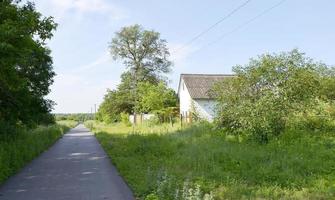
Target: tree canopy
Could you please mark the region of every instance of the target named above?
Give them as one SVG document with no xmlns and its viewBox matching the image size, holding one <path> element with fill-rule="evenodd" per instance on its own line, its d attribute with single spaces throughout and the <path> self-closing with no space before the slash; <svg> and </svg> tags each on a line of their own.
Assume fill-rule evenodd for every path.
<svg viewBox="0 0 335 200">
<path fill-rule="evenodd" d="M 138 92 L 140 97 L 137 110 L 143 113 L 147 113 L 152 112 L 159 111 L 165 108 L 172 107 L 176 107 L 177 103 L 177 96 L 174 90 L 167 88 L 165 84 L 161 82 L 157 85 L 150 84 L 149 82 L 141 82 L 138 88 Z"/>
<path fill-rule="evenodd" d="M 160 38 L 160 33 L 156 32 L 152 30 L 145 30 L 138 24 L 122 28 L 119 32 L 116 32 L 115 36 L 112 40 L 110 46 L 110 50 L 112 55 L 114 59 L 121 59 L 127 67 L 130 72 L 135 83 L 140 82 L 148 81 L 152 83 L 157 83 L 163 79 L 163 74 L 170 72 L 171 61 L 168 61 L 169 53 L 166 40 Z"/>
<path fill-rule="evenodd" d="M 125 81 L 121 83 L 116 90 L 108 90 L 104 98 L 103 102 L 100 106 L 98 112 L 98 119 L 105 122 L 109 123 L 119 121 L 121 113 L 133 113 L 134 109 L 139 113 L 153 113 L 160 114 L 164 112 L 165 114 L 169 111 L 174 111 L 177 104 L 177 96 L 174 90 L 168 88 L 164 82 L 160 82 L 160 83 L 156 85 L 148 82 L 140 82 L 138 85 L 138 93 L 139 97 L 138 102 L 135 106 L 131 96 L 133 93 L 125 87 L 126 82 L 123 78 L 128 76 L 123 73 L 122 80 Z"/>
<path fill-rule="evenodd" d="M 218 110 L 216 121 L 220 126 L 226 128 L 231 132 L 251 135 L 259 141 L 266 142 L 272 137 L 279 135 L 284 129 L 287 124 L 290 115 L 299 112 L 306 112 L 309 108 L 313 108 L 318 99 L 322 96 L 329 96 L 328 90 L 334 89 L 333 80 L 326 65 L 312 60 L 299 51 L 295 49 L 291 51 L 278 54 L 265 54 L 260 56 L 256 59 L 252 59 L 247 65 L 233 67 L 236 77 L 228 79 L 216 85 L 213 90 L 215 95 L 218 99 L 217 112 Z M 322 75 L 327 74 L 327 76 Z"/>
<path fill-rule="evenodd" d="M 15 123 L 19 122 L 25 124 L 31 125 L 33 124 L 47 122 L 51 120 L 49 113 L 53 105 L 52 101 L 45 99 L 45 97 L 50 91 L 49 87 L 53 82 L 54 73 L 52 65 L 52 59 L 50 55 L 50 51 L 46 45 L 46 40 L 53 36 L 52 32 L 56 29 L 56 24 L 51 17 L 43 17 L 40 13 L 35 10 L 34 4 L 29 2 L 24 4 L 20 1 L 6 0 L 0 2 L 0 120 Z"/>
<path fill-rule="evenodd" d="M 168 88 L 164 75 L 171 71 L 171 61 L 168 60 L 169 54 L 166 41 L 160 38 L 160 34 L 152 30 L 145 30 L 139 25 L 134 25 L 123 28 L 117 32 L 110 45 L 110 50 L 114 59 L 118 60 L 122 60 L 127 69 L 121 76 L 121 82 L 115 90 L 108 90 L 103 102 L 99 108 L 98 115 L 98 119 L 109 123 L 120 120 L 121 113 L 144 113 L 161 110 L 163 107 L 170 106 L 175 107 L 177 102 L 175 92 Z"/>
</svg>

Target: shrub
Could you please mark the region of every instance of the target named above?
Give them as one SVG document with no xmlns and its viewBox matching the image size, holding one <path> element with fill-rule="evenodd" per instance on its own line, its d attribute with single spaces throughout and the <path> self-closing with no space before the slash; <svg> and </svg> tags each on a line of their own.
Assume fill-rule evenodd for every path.
<svg viewBox="0 0 335 200">
<path fill-rule="evenodd" d="M 287 127 L 291 129 L 306 130 L 310 130 L 317 131 L 322 130 L 327 131 L 331 131 L 335 129 L 334 118 L 334 105 L 331 103 L 325 102 L 322 100 L 317 101 L 317 102 L 314 107 L 309 109 L 304 112 L 296 113 L 289 117 Z"/>
<path fill-rule="evenodd" d="M 124 125 L 129 126 L 131 126 L 131 124 L 129 120 L 129 114 L 124 112 L 123 111 L 120 115 L 121 121 Z"/>
<path fill-rule="evenodd" d="M 253 138 L 262 143 L 267 142 L 272 138 L 278 136 L 285 128 L 288 118 L 292 113 L 301 112 L 312 107 L 318 94 L 320 82 L 320 75 L 317 70 L 325 65 L 317 63 L 306 57 L 296 49 L 291 52 L 271 55 L 266 54 L 261 56 L 257 59 L 252 59 L 248 65 L 244 66 L 237 66 L 233 69 L 237 76 L 219 83 L 213 88 L 212 95 L 218 98 L 218 103 L 217 107 L 218 115 L 216 119 L 217 125 L 225 128 L 233 133 L 250 135 Z"/>
</svg>

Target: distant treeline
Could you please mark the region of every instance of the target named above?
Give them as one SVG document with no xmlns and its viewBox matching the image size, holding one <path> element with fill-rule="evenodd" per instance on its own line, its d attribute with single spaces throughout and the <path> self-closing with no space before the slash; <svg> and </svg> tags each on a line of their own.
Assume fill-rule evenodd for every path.
<svg viewBox="0 0 335 200">
<path fill-rule="evenodd" d="M 65 113 L 56 113 L 58 114 L 54 114 L 56 121 L 71 120 L 81 122 L 83 122 L 87 120 L 91 120 L 95 118 L 94 114 L 88 113 L 71 113 L 73 114 Z"/>
</svg>

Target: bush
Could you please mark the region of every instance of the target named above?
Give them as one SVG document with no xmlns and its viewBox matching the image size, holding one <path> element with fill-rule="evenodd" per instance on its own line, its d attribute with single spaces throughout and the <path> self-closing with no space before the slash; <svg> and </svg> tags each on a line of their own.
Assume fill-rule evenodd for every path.
<svg viewBox="0 0 335 200">
<path fill-rule="evenodd" d="M 131 126 L 131 124 L 129 120 L 129 114 L 127 113 L 122 112 L 120 115 L 121 121 L 124 125 L 129 126 Z"/>
<path fill-rule="evenodd" d="M 310 109 L 303 111 L 305 112 L 292 113 L 290 117 L 288 119 L 287 128 L 291 129 L 292 130 L 296 129 L 298 130 L 327 131 L 331 131 L 335 130 L 334 118 L 334 110 L 335 106 L 330 102 L 326 102 L 323 100 L 317 100 L 313 108 L 308 108 Z"/>
<path fill-rule="evenodd" d="M 321 76 L 318 70 L 325 65 L 315 62 L 296 50 L 293 51 L 285 53 L 270 55 L 266 54 L 261 56 L 257 59 L 252 59 L 248 65 L 233 67 L 237 77 L 229 78 L 218 84 L 213 88 L 212 95 L 218 98 L 218 104 L 217 108 L 218 114 L 216 121 L 218 126 L 223 127 L 236 134 L 245 134 L 262 143 L 267 143 L 271 138 L 276 137 L 283 132 L 287 124 L 289 116 L 293 113 L 303 112 L 313 107 L 318 94 Z"/>
</svg>

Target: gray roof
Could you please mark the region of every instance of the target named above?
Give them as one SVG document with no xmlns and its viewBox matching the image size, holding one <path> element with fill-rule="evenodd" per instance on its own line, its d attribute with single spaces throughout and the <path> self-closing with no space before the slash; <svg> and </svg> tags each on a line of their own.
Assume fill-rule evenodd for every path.
<svg viewBox="0 0 335 200">
<path fill-rule="evenodd" d="M 191 98 L 196 99 L 211 99 L 211 98 L 208 93 L 215 83 L 224 79 L 228 77 L 232 77 L 235 75 L 229 74 L 181 74 L 180 79 L 180 83 L 182 79 L 183 79 L 191 97 Z"/>
</svg>

